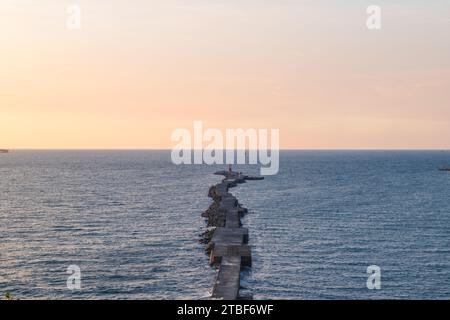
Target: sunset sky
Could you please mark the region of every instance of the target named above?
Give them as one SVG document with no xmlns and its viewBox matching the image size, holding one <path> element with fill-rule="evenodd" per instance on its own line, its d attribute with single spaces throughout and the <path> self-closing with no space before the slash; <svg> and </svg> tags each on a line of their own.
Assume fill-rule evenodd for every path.
<svg viewBox="0 0 450 320">
<path fill-rule="evenodd" d="M 66 148 L 172 148 L 171 132 L 178 128 L 192 128 L 193 120 L 202 120 L 206 128 L 279 128 L 281 148 L 367 149 L 378 148 L 438 149 L 450 147 L 450 1 L 401 1 L 243 0 L 134 0 L 0 0 L 0 148 Z M 366 8 L 374 3 L 382 8 L 382 30 L 368 30 Z M 68 4 L 80 4 L 82 24 L 81 30 L 69 30 L 66 26 Z"/>
</svg>

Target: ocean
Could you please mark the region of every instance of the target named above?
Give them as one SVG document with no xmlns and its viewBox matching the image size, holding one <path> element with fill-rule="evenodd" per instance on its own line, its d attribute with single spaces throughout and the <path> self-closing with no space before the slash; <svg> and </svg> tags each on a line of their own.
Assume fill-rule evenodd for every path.
<svg viewBox="0 0 450 320">
<path fill-rule="evenodd" d="M 201 299 L 209 296 L 216 270 L 209 266 L 199 235 L 205 230 L 205 221 L 200 215 L 212 202 L 207 196 L 208 188 L 222 179 L 212 173 L 225 166 L 189 165 L 176 166 L 170 162 L 170 151 L 14 151 L 0 155 L 0 296 L 7 292 L 20 299 Z M 243 272 L 242 286 L 257 299 L 450 299 L 450 173 L 436 170 L 440 166 L 450 164 L 450 151 L 282 151 L 280 155 L 280 172 L 261 181 L 250 181 L 231 190 L 250 212 L 241 221 L 248 228 L 253 257 L 253 267 Z M 368 290 L 367 285 L 367 266 L 378 265 L 381 270 L 381 290 Z M 67 267 L 77 265 L 81 271 L 81 290 L 69 290 L 66 283 L 68 276 Z M 234 169 L 253 175 L 258 174 L 259 167 L 241 165 Z"/>
</svg>

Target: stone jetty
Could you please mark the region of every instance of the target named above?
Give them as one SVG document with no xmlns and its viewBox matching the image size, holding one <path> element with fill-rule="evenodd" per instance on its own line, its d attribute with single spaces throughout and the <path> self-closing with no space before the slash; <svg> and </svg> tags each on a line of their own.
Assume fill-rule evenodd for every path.
<svg viewBox="0 0 450 320">
<path fill-rule="evenodd" d="M 254 177 L 243 175 L 242 173 L 229 170 L 214 173 L 225 177 L 219 184 L 210 187 L 208 196 L 212 198 L 213 202 L 207 210 L 201 215 L 207 219 L 208 230 L 203 235 L 202 241 L 206 246 L 206 250 L 209 255 L 210 264 L 218 268 L 218 272 L 213 285 L 212 294 L 211 298 L 216 299 L 232 300 L 245 298 L 239 295 L 240 281 L 240 273 L 242 267 L 251 267 L 252 262 L 251 253 L 251 249 L 248 243 L 249 236 L 248 229 L 242 227 L 241 218 L 247 213 L 247 209 L 243 208 L 238 201 L 228 190 L 248 180 L 261 180 L 265 178 L 261 177 Z"/>
</svg>

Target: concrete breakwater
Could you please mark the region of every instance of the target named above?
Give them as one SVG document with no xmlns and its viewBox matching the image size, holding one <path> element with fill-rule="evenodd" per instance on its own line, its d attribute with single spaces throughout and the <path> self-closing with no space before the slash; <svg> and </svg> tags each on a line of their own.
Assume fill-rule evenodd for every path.
<svg viewBox="0 0 450 320">
<path fill-rule="evenodd" d="M 213 202 L 210 207 L 201 215 L 207 219 L 207 225 L 209 228 L 203 235 L 202 241 L 206 246 L 206 250 L 210 257 L 210 264 L 219 268 L 213 285 L 212 294 L 212 298 L 230 300 L 239 299 L 240 277 L 241 267 L 251 267 L 252 262 L 251 255 L 251 249 L 248 243 L 248 229 L 242 227 L 241 218 L 248 212 L 228 190 L 234 187 L 238 184 L 243 183 L 247 180 L 262 180 L 264 177 L 250 177 L 238 172 L 228 171 L 221 171 L 214 173 L 226 177 L 219 183 L 209 188 L 208 196 L 212 198 Z"/>
</svg>

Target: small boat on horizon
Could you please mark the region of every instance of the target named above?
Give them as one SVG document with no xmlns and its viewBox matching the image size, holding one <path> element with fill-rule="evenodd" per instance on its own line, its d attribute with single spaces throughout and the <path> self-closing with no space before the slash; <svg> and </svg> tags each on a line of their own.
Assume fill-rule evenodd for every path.
<svg viewBox="0 0 450 320">
<path fill-rule="evenodd" d="M 9 150 L 5 149 L 0 149 L 0 153 L 9 153 Z"/>
<path fill-rule="evenodd" d="M 445 167 L 441 167 L 440 166 L 439 171 L 450 171 L 450 167 L 448 166 L 443 166 Z"/>
</svg>

